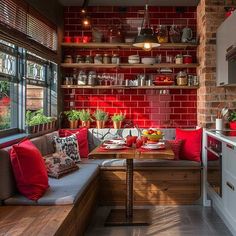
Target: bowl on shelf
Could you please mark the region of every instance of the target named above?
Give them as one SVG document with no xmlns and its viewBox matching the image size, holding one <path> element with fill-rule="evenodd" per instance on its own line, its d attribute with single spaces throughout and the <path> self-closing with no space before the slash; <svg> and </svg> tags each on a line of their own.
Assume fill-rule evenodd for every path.
<svg viewBox="0 0 236 236">
<path fill-rule="evenodd" d="M 141 59 L 141 62 L 144 64 L 148 65 L 155 64 L 156 60 L 154 57 L 145 57 Z"/>
<path fill-rule="evenodd" d="M 130 55 L 128 58 L 128 63 L 131 64 L 139 64 L 140 63 L 140 59 L 139 55 Z"/>
</svg>

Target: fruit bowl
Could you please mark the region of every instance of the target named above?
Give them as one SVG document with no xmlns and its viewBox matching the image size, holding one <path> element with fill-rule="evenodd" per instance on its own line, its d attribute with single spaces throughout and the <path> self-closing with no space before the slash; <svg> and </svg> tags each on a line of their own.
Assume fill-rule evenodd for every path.
<svg viewBox="0 0 236 236">
<path fill-rule="evenodd" d="M 148 140 L 146 141 L 157 142 L 161 139 L 162 139 L 164 135 L 163 135 L 162 131 L 161 131 L 157 129 L 150 129 L 146 130 L 143 130 L 142 135 L 144 137 Z"/>
</svg>

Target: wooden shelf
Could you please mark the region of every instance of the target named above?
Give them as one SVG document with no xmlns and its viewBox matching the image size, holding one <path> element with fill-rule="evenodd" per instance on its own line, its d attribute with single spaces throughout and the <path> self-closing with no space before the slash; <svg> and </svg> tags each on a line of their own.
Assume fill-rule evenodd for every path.
<svg viewBox="0 0 236 236">
<path fill-rule="evenodd" d="M 61 63 L 61 67 L 66 68 L 106 68 L 146 68 L 186 68 L 197 68 L 199 64 L 195 63 L 189 64 L 178 64 L 162 63 L 149 65 L 143 64 L 131 64 L 127 63 L 117 64 L 107 64 L 81 63 Z"/>
<path fill-rule="evenodd" d="M 64 47 L 68 47 L 85 48 L 137 48 L 133 46 L 132 43 L 111 43 L 103 42 L 101 43 L 62 43 L 61 46 Z M 185 49 L 191 47 L 196 47 L 199 45 L 195 43 L 164 43 L 159 47 L 153 49 L 163 49 L 174 48 Z M 138 51 L 138 48 L 137 49 Z"/>
<path fill-rule="evenodd" d="M 71 89 L 197 89 L 200 87 L 196 86 L 179 86 L 175 85 L 167 86 L 154 86 L 156 85 L 150 86 L 114 86 L 116 85 L 110 86 L 89 86 L 71 85 L 61 85 L 61 88 L 66 89 L 70 88 Z"/>
</svg>

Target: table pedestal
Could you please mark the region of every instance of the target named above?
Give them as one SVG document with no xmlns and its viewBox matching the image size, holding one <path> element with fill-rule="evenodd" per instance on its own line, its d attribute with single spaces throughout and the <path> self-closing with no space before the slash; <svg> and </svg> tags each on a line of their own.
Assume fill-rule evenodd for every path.
<svg viewBox="0 0 236 236">
<path fill-rule="evenodd" d="M 147 209 L 133 209 L 133 159 L 127 159 L 126 162 L 126 209 L 112 209 L 105 223 L 105 226 L 136 226 L 140 225 L 142 226 L 146 226 L 150 224 L 150 219 L 149 210 Z"/>
</svg>

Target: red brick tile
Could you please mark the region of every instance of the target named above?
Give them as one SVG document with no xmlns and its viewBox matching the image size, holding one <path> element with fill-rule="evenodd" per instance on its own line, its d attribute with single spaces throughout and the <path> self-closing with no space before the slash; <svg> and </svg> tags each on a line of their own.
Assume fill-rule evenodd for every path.
<svg viewBox="0 0 236 236">
<path fill-rule="evenodd" d="M 174 101 L 188 101 L 188 96 L 186 95 L 175 95 L 174 97 Z"/>
<path fill-rule="evenodd" d="M 141 95 L 132 95 L 131 97 L 131 101 L 144 101 L 145 96 Z"/>
</svg>

